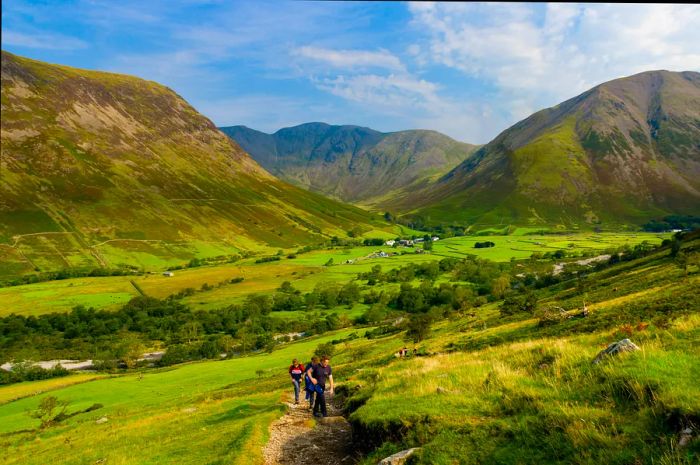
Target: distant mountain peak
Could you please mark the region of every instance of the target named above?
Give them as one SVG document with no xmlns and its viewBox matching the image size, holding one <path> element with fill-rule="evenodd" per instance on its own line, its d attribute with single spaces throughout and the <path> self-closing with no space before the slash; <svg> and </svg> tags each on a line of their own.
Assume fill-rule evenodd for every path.
<svg viewBox="0 0 700 465">
<path fill-rule="evenodd" d="M 220 129 L 235 140 L 264 167 L 281 178 L 311 190 L 336 197 L 342 200 L 367 204 L 380 204 L 387 198 L 403 195 L 404 190 L 447 172 L 471 154 L 477 148 L 470 144 L 458 142 L 436 131 L 424 130 L 411 130 L 385 133 L 366 127 L 354 125 L 332 125 L 315 122 L 279 129 L 271 135 L 241 126 L 224 127 Z"/>
</svg>

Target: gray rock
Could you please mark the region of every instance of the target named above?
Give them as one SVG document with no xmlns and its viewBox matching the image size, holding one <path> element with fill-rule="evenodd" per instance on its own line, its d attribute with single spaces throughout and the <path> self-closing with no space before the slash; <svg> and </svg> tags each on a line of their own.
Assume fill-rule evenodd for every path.
<svg viewBox="0 0 700 465">
<path fill-rule="evenodd" d="M 678 444 L 679 447 L 684 447 L 688 445 L 692 439 L 693 434 L 693 430 L 690 428 L 685 428 L 681 433 L 680 438 Z"/>
<path fill-rule="evenodd" d="M 397 453 L 390 456 L 380 461 L 378 465 L 401 465 L 405 464 L 407 460 L 417 452 L 421 448 L 412 448 Z"/>
<path fill-rule="evenodd" d="M 637 351 L 641 349 L 627 338 L 620 341 L 611 344 L 605 349 L 598 353 L 598 354 L 593 361 L 593 364 L 599 364 L 602 360 L 608 356 L 614 356 L 619 354 L 623 352 L 628 352 Z"/>
<path fill-rule="evenodd" d="M 101 417 L 94 422 L 97 424 L 103 424 L 109 421 L 107 417 Z"/>
</svg>

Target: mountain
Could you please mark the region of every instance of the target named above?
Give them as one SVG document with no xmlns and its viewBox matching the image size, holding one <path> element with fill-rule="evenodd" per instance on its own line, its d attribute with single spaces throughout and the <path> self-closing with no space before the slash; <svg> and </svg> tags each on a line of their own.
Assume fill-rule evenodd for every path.
<svg viewBox="0 0 700 465">
<path fill-rule="evenodd" d="M 695 72 L 650 71 L 605 83 L 558 105 L 538 112 L 506 130 L 438 181 L 393 202 L 392 207 L 429 222 L 461 221 L 484 225 L 509 224 L 541 224 L 582 225 L 602 222 L 606 224 L 640 224 L 652 218 L 674 213 L 696 214 L 700 212 L 700 74 Z"/>
<path fill-rule="evenodd" d="M 346 201 L 371 205 L 382 204 L 385 200 L 402 196 L 409 191 L 427 183 L 429 179 L 443 175 L 467 158 L 478 147 L 457 141 L 437 132 L 426 130 L 412 130 L 389 133 L 382 133 L 369 128 L 348 125 L 336 126 L 320 123 L 309 123 L 280 130 L 271 135 L 242 126 L 225 127 L 220 129 L 235 140 L 257 161 L 270 172 L 289 182 L 308 189 Z"/>
<path fill-rule="evenodd" d="M 368 212 L 324 198 L 276 179 L 256 163 L 249 155 L 172 90 L 156 83 L 124 75 L 75 69 L 24 58 L 2 51 L 2 162 L 0 166 L 0 233 L 0 254 L 39 235 L 44 242 L 61 237 L 70 238 L 68 246 L 92 250 L 95 243 L 118 245 L 120 241 L 169 241 L 176 243 L 195 241 L 226 243 L 243 250 L 260 246 L 289 247 L 299 244 L 317 243 L 332 235 L 341 235 L 358 226 L 366 231 L 380 225 Z M 46 253 L 55 253 L 56 242 L 44 244 Z"/>
</svg>

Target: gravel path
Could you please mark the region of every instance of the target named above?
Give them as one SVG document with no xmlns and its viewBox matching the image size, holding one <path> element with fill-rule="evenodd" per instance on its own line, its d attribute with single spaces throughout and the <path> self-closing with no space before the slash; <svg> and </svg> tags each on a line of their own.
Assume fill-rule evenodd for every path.
<svg viewBox="0 0 700 465">
<path fill-rule="evenodd" d="M 265 465 L 351 465 L 356 463 L 356 458 L 351 449 L 351 427 L 338 408 L 330 402 L 328 406 L 329 417 L 322 419 L 314 419 L 306 401 L 295 405 L 289 393 L 285 403 L 288 407 L 287 413 L 272 425 L 270 439 L 263 451 Z"/>
</svg>

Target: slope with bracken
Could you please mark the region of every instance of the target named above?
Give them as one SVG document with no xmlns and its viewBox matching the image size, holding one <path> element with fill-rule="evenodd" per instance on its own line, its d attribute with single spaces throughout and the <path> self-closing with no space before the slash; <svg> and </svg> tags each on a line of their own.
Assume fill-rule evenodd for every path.
<svg viewBox="0 0 700 465">
<path fill-rule="evenodd" d="M 598 223 L 609 224 L 639 224 L 666 214 L 697 214 L 700 210 L 700 74 L 695 72 L 651 71 L 605 83 L 558 105 L 538 112 L 509 128 L 433 185 L 395 201 L 393 207 L 434 222 L 459 220 L 483 224 L 499 223 L 582 225 Z"/>
<path fill-rule="evenodd" d="M 20 246 L 33 242 L 28 254 L 59 256 L 58 262 L 48 268 L 95 264 L 110 265 L 92 248 L 95 244 L 120 241 L 170 241 L 177 244 L 192 241 L 225 243 L 238 248 L 281 247 L 318 242 L 358 226 L 367 230 L 377 226 L 372 216 L 357 208 L 332 201 L 276 179 L 257 164 L 241 148 L 168 87 L 133 77 L 52 65 L 2 52 L 2 157 L 0 170 L 0 250 L 4 258 L 18 259 L 17 272 L 22 270 Z M 92 250 L 73 261 L 69 249 Z M 30 267 L 33 259 L 25 254 Z"/>
<path fill-rule="evenodd" d="M 429 179 L 441 176 L 467 158 L 476 150 L 476 146 L 456 141 L 438 132 L 426 130 L 411 130 L 389 133 L 382 133 L 369 128 L 349 125 L 337 126 L 320 123 L 306 123 L 298 126 L 280 129 L 272 135 L 241 126 L 226 127 L 221 130 L 238 142 L 253 158 L 272 173 L 287 181 L 314 191 L 346 201 L 379 206 L 420 186 L 427 184 Z"/>
</svg>

